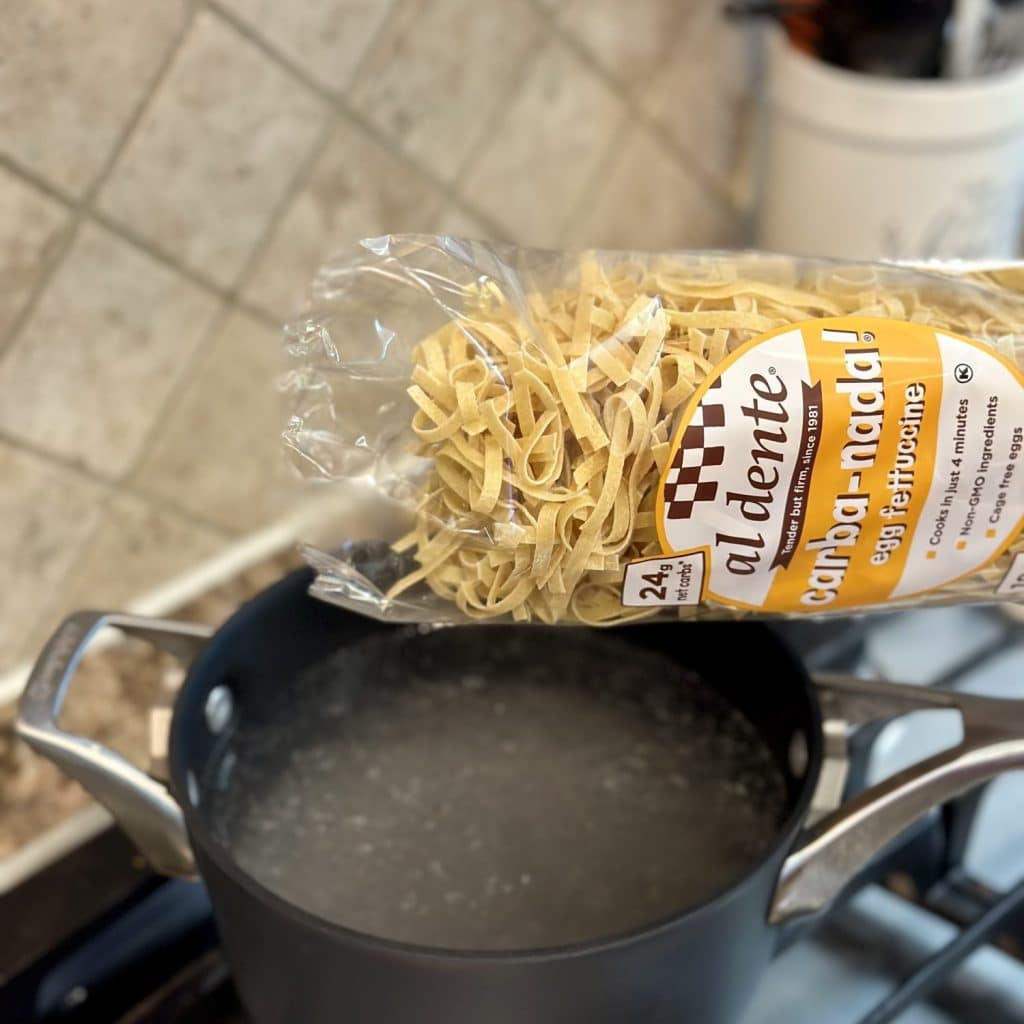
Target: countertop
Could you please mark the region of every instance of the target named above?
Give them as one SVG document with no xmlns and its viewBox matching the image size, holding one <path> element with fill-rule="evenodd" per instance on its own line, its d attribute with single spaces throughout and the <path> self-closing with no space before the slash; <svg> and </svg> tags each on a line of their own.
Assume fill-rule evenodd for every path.
<svg viewBox="0 0 1024 1024">
<path fill-rule="evenodd" d="M 61 720 L 71 730 L 98 740 L 142 767 L 148 767 L 148 712 L 162 687 L 180 676 L 180 668 L 171 657 L 138 640 L 126 639 L 85 655 L 76 677 Z M 35 755 L 15 734 L 12 719 L 0 717 L 0 860 L 10 855 L 31 840 L 93 803 L 88 795 L 49 762 Z M 303 563 L 292 550 L 263 560 L 179 610 L 173 617 L 217 626 L 224 621 L 241 603 Z"/>
</svg>

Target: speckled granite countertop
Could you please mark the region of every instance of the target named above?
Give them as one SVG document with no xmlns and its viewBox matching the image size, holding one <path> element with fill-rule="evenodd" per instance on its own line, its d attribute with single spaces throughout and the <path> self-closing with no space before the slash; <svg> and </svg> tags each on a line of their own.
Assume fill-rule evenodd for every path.
<svg viewBox="0 0 1024 1024">
<path fill-rule="evenodd" d="M 72 730 L 96 739 L 144 767 L 148 758 L 148 711 L 168 673 L 181 674 L 173 659 L 140 641 L 129 640 L 94 652 L 83 659 L 61 721 Z M 90 804 L 91 798 L 49 762 L 35 755 L 15 734 L 10 714 L 0 716 L 0 859 L 8 856 L 31 840 Z M 266 559 L 179 610 L 173 617 L 219 626 L 237 606 L 302 563 L 297 554 L 289 552 Z"/>
</svg>

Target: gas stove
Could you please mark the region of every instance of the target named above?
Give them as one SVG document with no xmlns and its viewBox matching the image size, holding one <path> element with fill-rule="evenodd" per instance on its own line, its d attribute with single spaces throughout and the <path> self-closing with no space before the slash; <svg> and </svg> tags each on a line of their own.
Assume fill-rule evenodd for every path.
<svg viewBox="0 0 1024 1024">
<path fill-rule="evenodd" d="M 1024 822 L 1019 810 L 1024 799 L 1024 776 L 1009 774 L 931 813 L 862 874 L 858 882 L 838 905 L 795 936 L 776 958 L 742 1024 L 1019 1024 L 1024 1018 Z M 850 624 L 860 637 L 859 648 L 839 652 L 803 647 L 809 668 L 993 696 L 1024 698 L 1024 628 L 1001 608 L 961 607 L 872 616 Z M 957 742 L 963 733 L 955 713 L 926 710 L 856 732 L 849 738 L 842 763 L 845 793 L 853 793 Z"/>
<path fill-rule="evenodd" d="M 790 930 L 742 1024 L 1011 1024 L 1024 1024 L 1024 819 L 1017 811 L 1024 793 L 1024 779 L 1012 774 L 930 814 L 864 872 L 846 896 L 825 915 Z M 248 1020 L 235 994 L 202 884 L 153 876 L 118 829 L 108 828 L 0 898 L 0 1019 L 7 1024 L 243 1024 Z M 1024 697 L 1024 628 L 997 608 L 954 608 L 778 626 L 813 672 L 835 672 L 1000 696 Z M 829 756 L 817 802 L 821 813 L 842 794 L 856 791 L 958 740 L 959 726 L 946 711 L 928 711 L 850 733 L 838 727 L 829 732 Z"/>
</svg>

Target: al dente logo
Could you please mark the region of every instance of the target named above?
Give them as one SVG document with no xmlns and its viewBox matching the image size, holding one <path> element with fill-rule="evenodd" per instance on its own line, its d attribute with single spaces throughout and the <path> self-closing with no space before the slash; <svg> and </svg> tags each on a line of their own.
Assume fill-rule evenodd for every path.
<svg viewBox="0 0 1024 1024">
<path fill-rule="evenodd" d="M 717 400 L 717 390 L 721 385 L 721 378 L 712 381 L 705 397 L 697 406 L 682 433 L 676 453 L 671 463 L 662 489 L 666 517 L 671 520 L 691 518 L 698 503 L 713 501 L 718 496 L 717 467 L 722 467 L 725 451 L 724 444 L 711 443 L 717 434 L 724 441 L 726 407 Z"/>
<path fill-rule="evenodd" d="M 794 421 L 799 422 L 801 409 L 792 407 L 791 392 L 799 396 L 772 365 L 764 372 L 749 372 L 745 377 L 746 391 L 729 388 L 735 409 L 719 401 L 723 377 L 714 380 L 681 432 L 679 446 L 666 477 L 663 492 L 665 520 L 692 519 L 699 502 L 720 500 L 724 508 L 752 527 L 748 531 L 716 532 L 713 546 L 726 549 L 725 570 L 733 575 L 746 576 L 756 573 L 770 544 L 766 532 L 781 532 L 766 526 L 778 519 L 776 508 L 784 467 Z M 723 488 L 719 494 L 719 482 L 713 468 L 724 466 L 725 445 L 705 443 L 717 433 L 725 441 L 727 418 L 731 425 L 735 420 L 747 419 L 749 436 L 742 488 Z M 796 516 L 785 533 L 795 542 L 803 516 Z M 792 553 L 779 548 L 771 565 L 787 564 Z M 803 493 L 796 495 L 790 510 L 803 511 Z M 730 465 L 734 465 L 741 452 L 730 449 Z M 740 430 L 733 431 L 730 444 L 735 445 Z M 811 421 L 816 429 L 820 416 L 816 412 Z"/>
<path fill-rule="evenodd" d="M 996 557 L 1012 525 L 999 511 L 1011 500 L 1020 431 L 1008 402 L 1001 418 L 999 396 L 1020 387 L 1015 370 L 990 351 L 966 339 L 947 336 L 922 324 L 866 318 L 837 318 L 792 325 L 754 340 L 736 351 L 701 388 L 677 431 L 659 495 L 658 520 L 663 553 L 674 557 L 657 568 L 675 581 L 688 572 L 699 573 L 702 593 L 715 600 L 751 609 L 812 612 L 868 605 L 941 586 Z M 676 587 L 677 603 L 693 600 L 697 588 Z M 973 443 L 970 425 L 976 423 L 979 435 Z M 1006 465 L 1001 475 L 988 467 Z"/>
</svg>

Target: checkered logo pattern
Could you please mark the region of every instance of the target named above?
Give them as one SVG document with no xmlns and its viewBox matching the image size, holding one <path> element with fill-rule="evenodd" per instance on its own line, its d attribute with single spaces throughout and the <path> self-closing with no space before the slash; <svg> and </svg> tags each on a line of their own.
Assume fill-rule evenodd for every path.
<svg viewBox="0 0 1024 1024">
<path fill-rule="evenodd" d="M 716 389 L 720 387 L 721 377 L 712 383 L 683 433 L 680 444 L 667 475 L 664 493 L 666 518 L 674 520 L 691 518 L 696 503 L 715 500 L 718 489 L 718 482 L 709 478 L 708 468 L 722 465 L 725 450 L 723 445 L 708 443 L 717 437 L 721 438 L 725 423 L 724 406 L 713 401 Z"/>
</svg>

